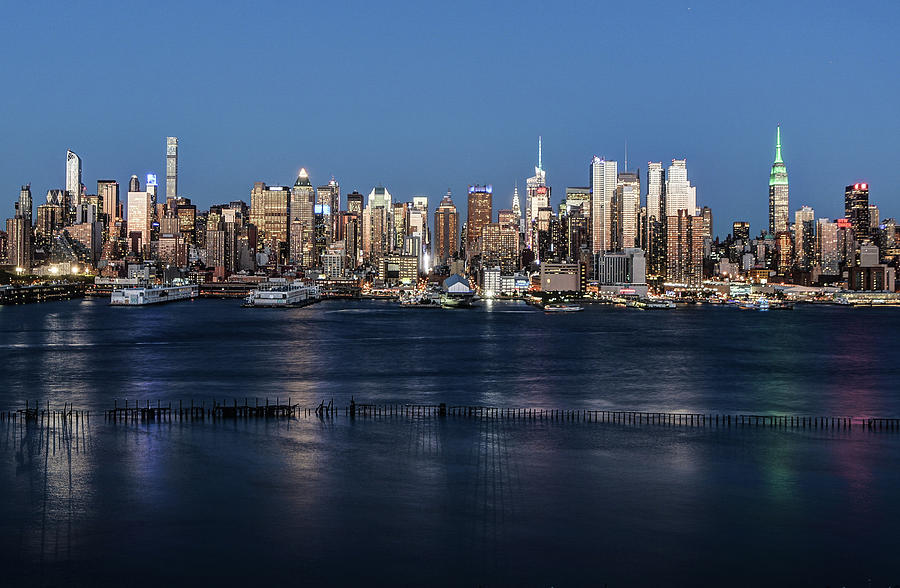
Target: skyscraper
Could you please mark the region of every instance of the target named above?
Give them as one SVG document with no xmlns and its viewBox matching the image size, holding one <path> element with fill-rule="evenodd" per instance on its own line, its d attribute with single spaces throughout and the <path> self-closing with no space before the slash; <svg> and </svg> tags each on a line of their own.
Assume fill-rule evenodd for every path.
<svg viewBox="0 0 900 588">
<path fill-rule="evenodd" d="M 776 134 L 776 152 L 770 175 L 769 190 L 769 233 L 773 235 L 788 231 L 789 217 L 789 188 L 786 167 L 782 158 L 781 147 L 780 125 L 778 124 Z"/>
<path fill-rule="evenodd" d="M 166 203 L 171 200 L 177 198 L 178 194 L 177 178 L 178 172 L 178 137 L 167 137 L 166 142 Z"/>
<path fill-rule="evenodd" d="M 654 219 L 659 220 L 663 218 L 666 212 L 665 205 L 665 171 L 661 162 L 648 162 L 647 179 L 647 211 L 648 219 Z"/>
<path fill-rule="evenodd" d="M 383 255 L 390 253 L 392 244 L 391 237 L 391 227 L 392 197 L 389 191 L 383 186 L 375 186 L 368 196 L 368 201 L 363 216 L 363 232 L 362 239 L 364 256 L 374 265 L 379 265 Z"/>
<path fill-rule="evenodd" d="M 522 232 L 523 228 L 521 208 L 520 204 L 520 200 L 517 183 L 516 183 L 514 188 L 514 192 L 512 202 L 511 210 L 518 220 L 516 225 L 519 227 L 519 231 Z"/>
<path fill-rule="evenodd" d="M 459 227 L 459 215 L 452 199 L 449 189 L 434 213 L 435 223 L 435 264 L 442 264 L 457 254 L 459 249 L 458 243 Z"/>
<path fill-rule="evenodd" d="M 33 222 L 33 201 L 29 183 L 25 185 L 21 186 L 18 204 L 19 215 L 28 220 L 29 227 Z"/>
<path fill-rule="evenodd" d="M 591 203 L 592 249 L 594 254 L 606 251 L 611 249 L 612 241 L 612 205 L 617 183 L 617 161 L 607 161 L 595 155 L 591 162 L 590 170 L 591 174 Z"/>
<path fill-rule="evenodd" d="M 795 235 L 794 239 L 795 243 L 795 257 L 798 268 L 805 271 L 810 269 L 815 259 L 815 212 L 810 206 L 804 206 L 799 210 L 795 211 L 795 222 L 794 227 Z"/>
<path fill-rule="evenodd" d="M 638 220 L 640 205 L 640 197 L 641 191 L 640 187 L 639 172 L 624 172 L 618 174 L 613 218 L 614 234 L 614 249 L 622 250 L 639 246 L 639 231 Z"/>
<path fill-rule="evenodd" d="M 549 206 L 549 189 L 546 188 L 546 173 L 542 166 L 542 140 L 539 136 L 538 151 L 538 163 L 535 168 L 535 175 L 526 179 L 526 203 L 525 226 L 525 235 L 526 247 L 532 248 L 536 248 L 533 237 L 532 225 L 537 217 L 539 208 Z"/>
<path fill-rule="evenodd" d="M 684 209 L 678 209 L 677 213 L 667 219 L 668 244 L 666 277 L 668 281 L 695 287 L 700 285 L 702 281 L 703 259 L 703 247 L 704 241 L 708 236 L 704 228 L 704 220 L 702 216 L 696 216 Z"/>
<path fill-rule="evenodd" d="M 328 207 L 322 209 L 324 216 L 326 234 L 328 244 L 332 241 L 337 230 L 336 228 L 338 216 L 340 211 L 340 187 L 333 175 L 327 185 L 316 187 L 316 204 Z"/>
<path fill-rule="evenodd" d="M 250 222 L 258 229 L 258 238 L 260 242 L 273 248 L 280 261 L 284 260 L 289 239 L 290 223 L 290 190 L 283 186 L 269 186 L 262 182 L 255 182 L 251 194 Z"/>
<path fill-rule="evenodd" d="M 479 243 L 481 239 L 483 228 L 492 221 L 492 185 L 471 185 L 468 189 L 468 202 L 466 248 L 467 259 L 471 258 L 480 252 Z"/>
<path fill-rule="evenodd" d="M 689 215 L 694 215 L 696 211 L 696 187 L 691 186 L 688 176 L 685 159 L 673 159 L 671 164 L 668 168 L 666 176 L 665 199 L 665 208 L 667 217 L 677 216 L 679 210 L 687 210 Z"/>
<path fill-rule="evenodd" d="M 314 236 L 315 227 L 314 222 L 315 193 L 305 168 L 301 168 L 291 192 L 291 200 L 290 211 L 291 217 L 290 256 L 291 262 L 308 267 L 312 267 L 313 260 Z"/>
<path fill-rule="evenodd" d="M 66 208 L 66 214 L 68 214 L 68 209 L 72 209 L 81 203 L 82 185 L 82 163 L 80 157 L 70 150 L 67 150 L 66 177 L 66 186 L 67 202 L 63 204 Z"/>
<path fill-rule="evenodd" d="M 131 192 L 135 192 L 140 191 L 140 184 L 139 179 L 137 175 L 132 175 L 129 182 L 129 186 L 128 191 Z"/>
<path fill-rule="evenodd" d="M 860 243 L 869 241 L 871 234 L 870 225 L 869 192 L 868 183 L 856 183 L 845 188 L 845 216 L 850 223 L 855 240 Z"/>
<path fill-rule="evenodd" d="M 129 240 L 136 243 L 139 238 L 140 249 L 135 248 L 132 252 L 136 254 L 142 254 L 149 251 L 151 240 L 152 221 L 154 214 L 155 200 L 148 184 L 147 191 L 129 191 L 127 203 L 127 227 Z"/>
</svg>

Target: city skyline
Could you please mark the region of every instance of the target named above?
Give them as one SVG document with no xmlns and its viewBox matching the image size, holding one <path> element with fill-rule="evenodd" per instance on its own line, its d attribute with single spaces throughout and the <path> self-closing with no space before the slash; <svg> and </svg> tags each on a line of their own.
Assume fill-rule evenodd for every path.
<svg viewBox="0 0 900 588">
<path fill-rule="evenodd" d="M 566 186 L 586 185 L 591 155 L 622 162 L 627 141 L 631 169 L 656 161 L 686 158 L 700 201 L 714 208 L 719 218 L 750 220 L 754 231 L 767 225 L 766 178 L 772 159 L 773 128 L 782 123 L 793 204 L 810 206 L 824 216 L 837 217 L 843 185 L 864 181 L 873 187 L 873 198 L 889 209 L 899 201 L 900 170 L 892 165 L 900 116 L 890 97 L 898 95 L 895 42 L 888 26 L 899 7 L 886 3 L 871 3 L 869 8 L 815 5 L 817 17 L 811 21 L 803 4 L 779 6 L 777 26 L 765 4 L 737 18 L 723 7 L 702 3 L 649 4 L 657 19 L 638 19 L 639 7 L 608 7 L 602 21 L 633 24 L 598 28 L 599 8 L 471 6 L 444 7 L 415 17 L 420 27 L 400 26 L 388 15 L 360 6 L 360 20 L 338 20 L 332 7 L 280 8 L 277 23 L 266 9 L 245 15 L 239 7 L 178 6 L 169 15 L 148 8 L 137 16 L 141 26 L 154 31 L 159 41 L 144 49 L 128 43 L 119 8 L 12 7 L 9 21 L 42 22 L 48 26 L 11 29 L 0 43 L 12 61 L 24 64 L 6 78 L 17 91 L 0 98 L 6 112 L 7 157 L 0 161 L 0 189 L 12 199 L 22 183 L 31 183 L 36 194 L 64 186 L 57 164 L 60 151 L 70 148 L 84 160 L 84 178 L 116 178 L 121 184 L 132 174 L 166 176 L 158 145 L 161 136 L 179 136 L 179 192 L 203 206 L 245 197 L 255 180 L 287 185 L 304 166 L 317 183 L 338 176 L 345 193 L 383 183 L 404 200 L 423 193 L 438 201 L 448 188 L 461 195 L 469 184 L 493 184 L 497 203 L 510 200 L 516 182 L 522 191 L 535 161 L 534 141 L 543 136 L 543 163 L 557 202 Z M 74 26 L 127 50 L 80 55 L 75 68 L 58 67 L 65 50 L 51 33 L 56 23 Z M 590 41 L 599 31 L 611 47 L 625 47 L 608 60 L 608 74 L 628 74 L 630 92 L 597 92 L 599 79 L 585 73 L 596 63 L 597 51 Z M 325 43 L 325 28 L 311 27 L 295 50 L 275 40 L 284 26 L 299 19 L 305 22 L 340 22 L 352 44 Z M 68 95 L 65 110 L 52 102 L 56 86 L 81 87 L 106 79 L 121 80 L 121 90 Z M 849 28 L 866 29 L 865 41 L 835 47 L 833 39 Z M 231 44 L 221 30 L 258 35 L 255 45 Z M 297 85 L 315 82 L 335 88 L 327 96 L 297 91 Z M 542 36 L 523 35 L 533 14 L 541 15 Z M 543 72 L 541 92 L 530 92 L 528 80 L 535 67 Z M 485 34 L 477 47 L 458 42 L 463 32 Z M 207 30 L 187 34 L 186 26 L 200 18 L 211 19 Z M 189 65 L 201 57 L 208 66 L 199 71 Z M 471 86 L 479 88 L 479 100 L 468 99 Z M 153 80 L 148 84 L 127 82 L 136 76 Z M 778 91 L 771 89 L 773 75 L 781 79 Z M 803 30 L 795 40 L 786 30 Z"/>
</svg>

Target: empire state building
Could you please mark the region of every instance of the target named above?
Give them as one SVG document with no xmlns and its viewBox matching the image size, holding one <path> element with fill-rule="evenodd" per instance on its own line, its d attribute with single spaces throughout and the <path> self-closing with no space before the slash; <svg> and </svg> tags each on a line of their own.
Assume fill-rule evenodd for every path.
<svg viewBox="0 0 900 588">
<path fill-rule="evenodd" d="M 780 124 L 777 128 L 776 141 L 776 152 L 770 175 L 769 190 L 769 233 L 775 235 L 789 230 L 789 187 L 786 167 L 782 158 L 781 145 Z"/>
</svg>

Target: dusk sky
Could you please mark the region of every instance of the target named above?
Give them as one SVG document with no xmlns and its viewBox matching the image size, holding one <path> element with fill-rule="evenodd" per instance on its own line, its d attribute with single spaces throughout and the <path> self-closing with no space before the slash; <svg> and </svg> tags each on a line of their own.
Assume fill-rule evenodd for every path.
<svg viewBox="0 0 900 588">
<path fill-rule="evenodd" d="M 843 186 L 866 180 L 883 216 L 900 216 L 900 39 L 900 2 L 757 2 L 740 4 L 691 0 L 662 2 L 407 2 L 124 2 L 6 3 L 0 25 L 0 143 L 0 219 L 11 215 L 20 184 L 31 182 L 37 206 L 49 188 L 63 188 L 66 148 L 82 156 L 88 193 L 96 192 L 96 179 L 117 178 L 125 192 L 130 174 L 164 173 L 165 136 L 180 137 L 180 192 L 201 206 L 248 197 L 253 181 L 291 185 L 301 165 L 308 169 L 315 186 L 336 177 L 344 194 L 383 183 L 399 200 L 426 193 L 433 209 L 449 186 L 462 213 L 467 183 L 492 183 L 495 210 L 509 207 L 514 183 L 522 187 L 536 162 L 538 134 L 543 136 L 544 162 L 555 205 L 569 186 L 588 185 L 588 164 L 594 153 L 623 162 L 627 140 L 629 168 L 640 168 L 644 185 L 646 162 L 686 157 L 699 204 L 713 207 L 716 233 L 724 237 L 734 219 L 750 220 L 754 235 L 767 223 L 768 180 L 777 123 L 783 124 L 784 154 L 790 180 L 790 213 L 808 203 L 821 218 L 843 216 Z"/>
</svg>

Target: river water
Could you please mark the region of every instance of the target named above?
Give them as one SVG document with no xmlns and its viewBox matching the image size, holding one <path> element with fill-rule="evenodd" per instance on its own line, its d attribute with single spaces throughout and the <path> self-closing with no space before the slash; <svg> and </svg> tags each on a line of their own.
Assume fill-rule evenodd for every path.
<svg viewBox="0 0 900 588">
<path fill-rule="evenodd" d="M 379 301 L 331 301 L 293 310 L 241 309 L 235 301 L 199 300 L 156 307 L 112 308 L 99 299 L 0 308 L 0 408 L 8 411 L 32 402 L 95 411 L 91 419 L 66 428 L 0 423 L 0 562 L 13 585 L 156 585 L 163 583 L 497 585 L 779 585 L 884 586 L 900 583 L 897 532 L 900 527 L 900 433 L 855 430 L 781 430 L 759 427 L 686 428 L 569 422 L 398 418 L 318 418 L 110 424 L 99 415 L 115 403 L 287 399 L 310 408 L 320 402 L 437 403 L 515 407 L 812 415 L 900 416 L 899 312 L 889 310 L 799 306 L 791 312 L 757 312 L 706 306 L 654 312 L 595 306 L 571 315 L 546 315 L 520 303 L 494 303 L 468 311 L 405 309 Z"/>
</svg>

